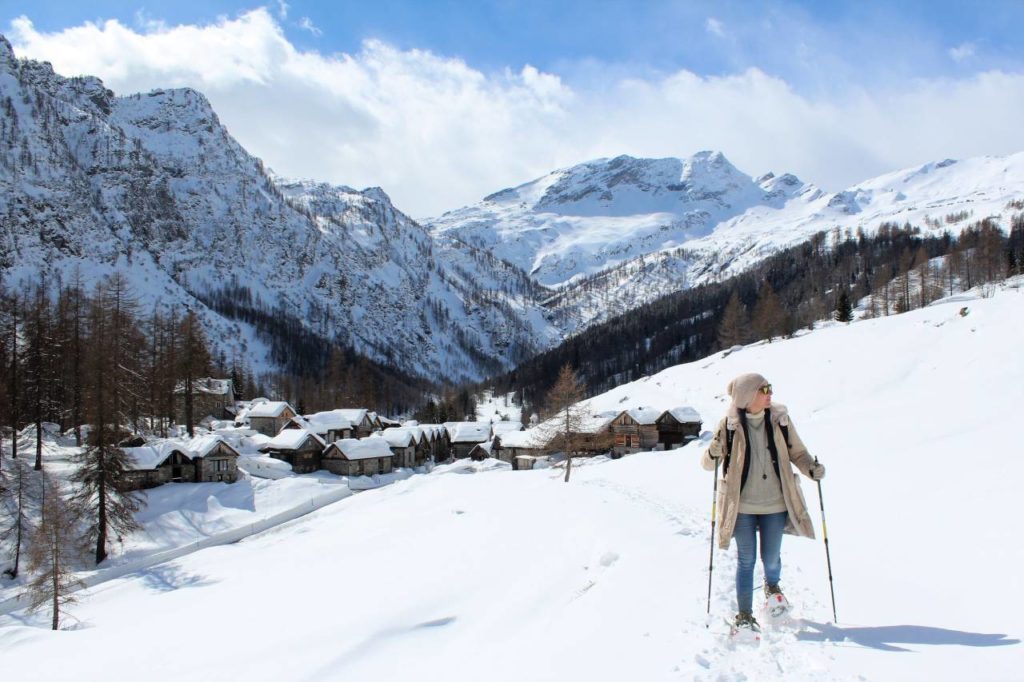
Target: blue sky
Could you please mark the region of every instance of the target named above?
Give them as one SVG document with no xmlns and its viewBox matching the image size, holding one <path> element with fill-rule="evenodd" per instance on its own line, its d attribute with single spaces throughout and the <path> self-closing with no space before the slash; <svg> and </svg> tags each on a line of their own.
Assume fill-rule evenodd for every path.
<svg viewBox="0 0 1024 682">
<path fill-rule="evenodd" d="M 1024 3 L 1017 0 L 968 2 L 909 0 L 898 2 L 730 2 L 591 0 L 571 2 L 508 0 L 474 1 L 386 0 L 320 3 L 293 0 L 285 6 L 275 0 L 262 4 L 282 17 L 282 29 L 298 47 L 330 52 L 355 52 L 365 38 L 377 38 L 403 49 L 424 49 L 463 60 L 484 71 L 527 65 L 584 78 L 596 64 L 641 72 L 686 69 L 702 74 L 720 74 L 754 66 L 808 88 L 827 84 L 836 69 L 858 76 L 858 82 L 877 78 L 953 76 L 977 69 L 1019 67 L 1024 56 Z M 74 1 L 12 2 L 4 0 L 0 16 L 6 23 L 18 15 L 28 15 L 39 30 L 53 31 L 90 21 L 117 19 L 127 25 L 137 25 L 142 17 L 172 24 L 204 24 L 260 6 L 259 2 L 180 0 L 170 3 L 126 1 Z M 966 50 L 959 60 L 950 54 L 959 47 Z M 805 52 L 795 48 L 796 41 L 806 41 Z M 299 26 L 308 17 L 311 29 Z"/>
<path fill-rule="evenodd" d="M 746 173 L 793 172 L 828 189 L 840 189 L 872 175 L 947 157 L 1014 153 L 1024 148 L 1017 112 L 1024 108 L 1024 11 L 1023 1 L 783 2 L 635 1 L 591 0 L 586 2 L 377 0 L 373 2 L 238 2 L 182 0 L 170 3 L 0 0 L 0 26 L 20 56 L 50 60 L 60 74 L 97 74 L 120 95 L 158 87 L 191 86 L 205 93 L 226 125 L 245 147 L 281 172 L 358 186 L 381 185 L 415 215 L 422 216 L 477 200 L 488 193 L 586 159 L 611 155 L 682 156 L 704 149 L 719 149 Z"/>
</svg>

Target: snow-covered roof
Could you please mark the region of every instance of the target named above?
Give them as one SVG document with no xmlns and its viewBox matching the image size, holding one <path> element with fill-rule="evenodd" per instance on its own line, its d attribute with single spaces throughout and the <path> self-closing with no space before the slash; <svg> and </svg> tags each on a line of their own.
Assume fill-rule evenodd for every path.
<svg viewBox="0 0 1024 682">
<path fill-rule="evenodd" d="M 412 434 L 414 443 L 418 445 L 422 441 L 428 436 L 427 430 L 418 426 L 401 426 L 403 427 L 396 427 L 407 431 Z"/>
<path fill-rule="evenodd" d="M 351 460 L 357 460 L 388 457 L 393 455 L 386 439 L 378 436 L 372 436 L 361 439 L 340 439 L 331 444 L 340 450 L 345 457 Z"/>
<path fill-rule="evenodd" d="M 280 417 L 286 408 L 291 410 L 294 414 L 295 410 L 286 402 L 282 401 L 268 401 L 253 406 L 249 411 L 247 416 L 251 418 L 255 417 L 260 418 L 273 418 Z"/>
<path fill-rule="evenodd" d="M 585 416 L 581 419 L 580 424 L 579 432 L 587 434 L 596 434 L 606 427 L 613 420 L 621 413 L 615 411 L 607 411 Z"/>
<path fill-rule="evenodd" d="M 326 446 L 325 441 L 316 434 L 312 432 L 302 429 L 284 429 L 263 446 L 263 449 L 290 450 L 299 449 L 309 436 L 314 438 L 322 448 Z"/>
<path fill-rule="evenodd" d="M 193 438 L 185 446 L 189 453 L 194 457 L 204 457 L 217 448 L 219 444 L 223 443 L 237 454 L 237 450 L 233 447 L 223 438 L 217 435 L 205 435 Z"/>
<path fill-rule="evenodd" d="M 699 413 L 693 407 L 676 407 L 667 410 L 675 419 L 681 423 L 702 423 L 702 420 Z"/>
<path fill-rule="evenodd" d="M 446 431 L 445 425 L 440 424 L 419 424 L 419 428 L 423 430 L 423 432 L 433 438 L 443 435 Z"/>
<path fill-rule="evenodd" d="M 627 412 L 638 424 L 645 425 L 655 424 L 657 420 L 664 412 L 648 405 L 627 410 Z"/>
<path fill-rule="evenodd" d="M 387 442 L 390 447 L 408 447 L 416 442 L 415 434 L 410 429 L 393 427 L 384 430 L 379 436 Z"/>
<path fill-rule="evenodd" d="M 352 428 L 352 421 L 342 413 L 353 411 L 347 410 L 329 410 L 326 412 L 318 412 L 311 415 L 305 415 L 305 420 L 309 424 L 310 430 L 319 433 L 326 433 L 329 431 L 339 431 Z"/>
<path fill-rule="evenodd" d="M 155 441 L 142 446 L 121 448 L 127 456 L 128 469 L 143 470 L 156 469 L 159 465 L 176 451 L 180 452 L 186 456 L 190 454 L 181 443 L 169 440 Z"/>
<path fill-rule="evenodd" d="M 521 431 L 523 427 L 521 422 L 517 421 L 496 421 L 491 424 L 493 434 L 497 435 L 509 432 Z"/>
<path fill-rule="evenodd" d="M 484 441 L 486 442 L 481 442 L 476 445 L 472 450 L 480 449 L 487 453 L 488 456 L 491 456 L 492 450 L 492 441 Z"/>
<path fill-rule="evenodd" d="M 534 448 L 538 449 L 544 447 L 544 439 L 539 429 L 532 429 L 524 431 L 514 431 L 498 434 L 499 443 L 502 448 Z"/>
<path fill-rule="evenodd" d="M 337 409 L 330 411 L 348 420 L 353 425 L 359 425 L 368 415 L 368 410 L 364 408 L 348 408 L 344 409 Z"/>
<path fill-rule="evenodd" d="M 487 440 L 491 437 L 491 432 L 490 423 L 484 422 L 449 422 L 444 424 L 448 430 L 451 442 L 472 443 L 478 443 Z"/>
<path fill-rule="evenodd" d="M 401 425 L 401 424 L 398 420 L 394 420 L 389 418 L 378 415 L 378 419 L 383 426 L 388 427 L 397 427 Z"/>
</svg>

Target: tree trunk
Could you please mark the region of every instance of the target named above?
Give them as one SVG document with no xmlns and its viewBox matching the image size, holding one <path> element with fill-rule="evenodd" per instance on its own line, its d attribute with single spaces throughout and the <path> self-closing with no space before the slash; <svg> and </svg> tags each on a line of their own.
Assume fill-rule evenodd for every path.
<svg viewBox="0 0 1024 682">
<path fill-rule="evenodd" d="M 51 539 L 51 553 L 53 570 L 52 571 L 52 630 L 59 630 L 59 615 L 61 591 L 60 588 L 60 551 L 59 540 L 55 530 Z"/>
</svg>

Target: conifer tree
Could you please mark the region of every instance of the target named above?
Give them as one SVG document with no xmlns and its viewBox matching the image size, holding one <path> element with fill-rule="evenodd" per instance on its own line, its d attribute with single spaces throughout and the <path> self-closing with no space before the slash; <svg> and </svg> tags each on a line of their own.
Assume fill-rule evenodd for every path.
<svg viewBox="0 0 1024 682">
<path fill-rule="evenodd" d="M 5 508 L 8 513 L 5 523 L 0 529 L 0 539 L 10 544 L 12 565 L 3 572 L 12 579 L 19 575 L 21 555 L 27 539 L 31 534 L 32 529 L 29 517 L 29 507 L 35 497 L 31 489 L 31 474 L 27 471 L 27 467 L 21 460 L 16 460 L 6 473 L 0 474 L 0 508 Z"/>
<path fill-rule="evenodd" d="M 849 293 L 844 287 L 838 297 L 834 316 L 837 321 L 847 323 L 852 321 L 853 317 L 853 307 L 851 303 Z"/>
<path fill-rule="evenodd" d="M 3 315 L 0 320 L 3 324 L 3 332 L 6 357 L 4 362 L 7 378 L 6 412 L 11 431 L 11 459 L 18 459 L 18 434 L 21 424 L 22 394 L 22 379 L 23 351 L 20 330 L 22 307 L 21 295 L 13 290 L 0 300 L 3 304 Z"/>
<path fill-rule="evenodd" d="M 28 585 L 29 607 L 30 611 L 37 611 L 49 605 L 52 613 L 52 630 L 59 629 L 63 609 L 77 602 L 73 592 L 84 585 L 74 577 L 73 565 L 77 556 L 78 531 L 73 514 L 54 482 L 44 476 L 43 485 L 43 500 L 39 524 L 32 536 L 27 557 L 29 570 L 34 576 Z"/>
<path fill-rule="evenodd" d="M 195 421 L 194 406 L 194 394 L 197 380 L 209 371 L 210 357 L 205 333 L 194 311 L 190 310 L 182 321 L 181 337 L 183 345 L 181 356 L 180 374 L 183 393 L 185 424 L 190 437 L 194 437 L 194 425 Z"/>
<path fill-rule="evenodd" d="M 718 340 L 720 348 L 727 349 L 737 345 L 741 345 L 747 341 L 749 334 L 749 324 L 745 308 L 741 302 L 737 292 L 733 290 L 722 317 L 722 321 L 718 329 Z"/>
<path fill-rule="evenodd" d="M 566 458 L 566 472 L 564 481 L 569 482 L 573 455 L 577 454 L 580 443 L 580 434 L 585 414 L 579 403 L 584 397 L 584 386 L 576 373 L 570 365 L 566 364 L 561 368 L 557 380 L 547 394 L 547 407 L 551 417 L 547 437 L 549 450 L 563 452 Z"/>
<path fill-rule="evenodd" d="M 770 284 L 766 281 L 762 286 L 759 298 L 754 310 L 752 324 L 756 337 L 770 341 L 779 334 L 784 327 L 786 312 Z"/>
<path fill-rule="evenodd" d="M 95 561 L 98 566 L 107 556 L 108 539 L 114 534 L 123 536 L 140 528 L 133 515 L 141 508 L 142 500 L 137 494 L 127 489 L 127 474 L 130 464 L 127 454 L 116 444 L 124 434 L 109 425 L 96 425 L 90 430 L 85 450 L 74 458 L 77 468 L 71 480 L 79 486 L 74 496 L 75 507 L 91 518 L 86 535 L 87 539 L 95 544 Z"/>
</svg>

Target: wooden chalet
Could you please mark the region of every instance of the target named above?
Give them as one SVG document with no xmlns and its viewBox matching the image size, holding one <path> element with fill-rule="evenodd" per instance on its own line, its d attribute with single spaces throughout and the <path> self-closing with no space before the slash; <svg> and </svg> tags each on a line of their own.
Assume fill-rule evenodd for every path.
<svg viewBox="0 0 1024 682">
<path fill-rule="evenodd" d="M 247 416 L 250 428 L 264 435 L 272 437 L 276 436 L 290 420 L 298 415 L 288 403 L 280 401 L 268 401 L 255 404 L 249 410 Z"/>
<path fill-rule="evenodd" d="M 284 429 L 259 449 L 272 457 L 289 463 L 295 473 L 311 473 L 321 468 L 321 460 L 326 444 L 317 434 L 301 429 Z"/>
<path fill-rule="evenodd" d="M 621 414 L 614 411 L 607 411 L 584 417 L 581 421 L 577 441 L 578 454 L 589 455 L 596 455 L 612 452 L 615 445 L 615 435 L 612 430 L 612 421 Z"/>
<path fill-rule="evenodd" d="M 702 423 L 699 413 L 691 407 L 677 407 L 665 411 L 658 419 L 656 423 L 659 442 L 665 450 L 673 449 L 699 437 Z"/>
<path fill-rule="evenodd" d="M 652 407 L 646 406 L 623 411 L 610 422 L 610 427 L 614 437 L 613 456 L 619 456 L 623 454 L 654 449 L 659 444 L 659 435 L 656 422 L 663 412 Z"/>
<path fill-rule="evenodd" d="M 371 475 L 391 472 L 393 468 L 393 453 L 386 440 L 380 436 L 361 439 L 343 439 L 330 444 L 324 452 L 322 460 L 323 468 L 337 475 L 348 476 Z"/>
</svg>

